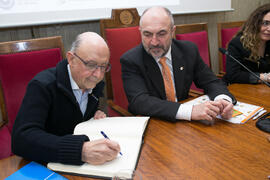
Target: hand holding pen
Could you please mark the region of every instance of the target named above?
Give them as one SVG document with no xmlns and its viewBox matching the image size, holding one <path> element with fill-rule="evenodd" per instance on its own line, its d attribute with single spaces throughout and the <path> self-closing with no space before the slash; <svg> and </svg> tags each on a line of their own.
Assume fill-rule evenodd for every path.
<svg viewBox="0 0 270 180">
<path fill-rule="evenodd" d="M 104 137 L 105 138 L 109 139 L 109 138 L 102 130 L 101 133 Z M 121 156 L 124 155 L 120 152 L 119 153 Z"/>
<path fill-rule="evenodd" d="M 112 140 L 104 139 L 96 139 L 98 140 L 86 141 L 84 142 L 82 148 L 82 161 L 94 165 L 103 164 L 116 158 L 120 150 L 120 147 L 118 143 Z"/>
</svg>

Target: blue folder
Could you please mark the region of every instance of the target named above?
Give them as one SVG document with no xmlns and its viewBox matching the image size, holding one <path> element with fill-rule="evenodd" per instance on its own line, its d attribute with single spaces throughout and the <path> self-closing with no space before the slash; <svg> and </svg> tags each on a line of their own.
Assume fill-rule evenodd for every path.
<svg viewBox="0 0 270 180">
<path fill-rule="evenodd" d="M 20 169 L 11 175 L 6 178 L 5 180 L 66 180 L 68 179 L 64 177 L 49 169 L 42 165 L 32 161 L 33 162 L 31 162 Z"/>
</svg>

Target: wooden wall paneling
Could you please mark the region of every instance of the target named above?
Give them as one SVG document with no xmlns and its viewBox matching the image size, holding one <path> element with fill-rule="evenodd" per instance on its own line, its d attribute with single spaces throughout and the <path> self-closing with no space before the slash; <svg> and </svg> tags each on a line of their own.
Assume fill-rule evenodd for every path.
<svg viewBox="0 0 270 180">
<path fill-rule="evenodd" d="M 26 27 L 22 28 L 12 28 L 12 29 L 10 28 L 0 29 L 0 42 L 13 41 L 17 40 L 32 39 L 32 35 L 31 28 L 29 27 Z"/>
</svg>

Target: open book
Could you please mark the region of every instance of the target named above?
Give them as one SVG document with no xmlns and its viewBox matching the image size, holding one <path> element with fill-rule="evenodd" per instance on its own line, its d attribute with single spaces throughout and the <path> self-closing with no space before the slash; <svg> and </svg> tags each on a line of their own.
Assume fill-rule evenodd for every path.
<svg viewBox="0 0 270 180">
<path fill-rule="evenodd" d="M 238 101 L 236 105 L 234 105 L 233 110 L 233 114 L 231 119 L 225 120 L 231 123 L 240 124 L 242 124 L 246 122 L 257 114 L 264 110 L 264 108 L 263 107 L 250 104 Z M 199 97 L 185 103 L 183 104 L 188 104 L 195 105 L 209 101 L 209 97 L 206 95 L 204 95 Z M 220 116 L 217 116 L 217 118 L 222 119 Z"/>
<path fill-rule="evenodd" d="M 78 135 L 80 134 L 84 134 L 88 136 L 90 140 L 95 140 L 99 139 L 104 138 L 101 133 L 102 130 L 110 139 L 115 141 L 119 143 L 121 150 L 122 156 L 120 155 L 115 159 L 102 165 L 93 165 L 86 163 L 80 166 L 76 165 L 67 165 L 59 163 L 48 163 L 47 167 L 52 170 L 56 171 L 88 176 L 97 177 L 110 178 L 114 176 L 121 176 L 128 178 L 132 178 L 132 174 L 136 167 L 139 156 L 143 138 L 144 131 L 148 123 L 149 117 L 107 117 L 107 118 L 95 120 L 91 119 L 85 122 L 83 122 L 77 125 L 74 130 L 74 134 Z"/>
</svg>

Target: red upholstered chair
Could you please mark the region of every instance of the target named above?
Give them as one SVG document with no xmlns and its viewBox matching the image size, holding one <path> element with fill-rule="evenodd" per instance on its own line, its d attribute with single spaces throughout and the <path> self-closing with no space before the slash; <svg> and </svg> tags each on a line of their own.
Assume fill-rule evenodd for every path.
<svg viewBox="0 0 270 180">
<path fill-rule="evenodd" d="M 188 24 L 176 25 L 176 27 L 175 36 L 177 40 L 185 40 L 190 41 L 196 44 L 198 48 L 200 54 L 205 63 L 211 68 L 211 61 L 210 59 L 208 35 L 207 23 L 198 23 L 196 24 Z M 196 87 L 194 83 L 193 82 L 189 94 L 192 96 L 197 96 L 203 94 L 203 90 Z"/>
<path fill-rule="evenodd" d="M 244 23 L 246 21 L 238 21 L 236 22 L 225 22 L 219 23 L 217 24 L 218 36 L 218 47 L 227 49 L 227 46 L 229 42 L 232 38 L 237 32 Z M 220 53 L 219 54 L 219 77 L 221 77 L 225 74 L 226 70 L 226 56 Z"/>
<path fill-rule="evenodd" d="M 28 82 L 39 72 L 43 70 L 48 68 L 53 67 L 62 59 L 64 50 L 62 40 L 60 36 L 52 37 L 36 39 L 6 42 L 0 43 L 0 104 L 2 115 L 2 125 L 0 129 L 0 159 L 11 155 L 11 135 L 12 129 L 16 116 L 21 104 Z"/>
<path fill-rule="evenodd" d="M 111 19 L 104 19 L 100 20 L 100 28 L 102 37 L 106 40 L 110 49 L 111 54 L 110 61 L 112 67 L 111 71 L 107 73 L 105 77 L 106 79 L 107 101 L 109 108 L 108 107 L 109 116 L 128 116 L 133 115 L 127 111 L 128 103 L 123 87 L 123 84 L 121 76 L 121 69 L 120 58 L 125 52 L 141 43 L 141 39 L 139 29 L 139 20 L 140 18 L 136 9 L 134 8 L 129 9 L 113 9 Z"/>
</svg>

